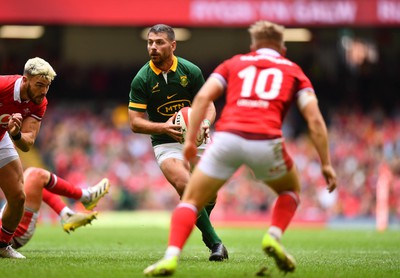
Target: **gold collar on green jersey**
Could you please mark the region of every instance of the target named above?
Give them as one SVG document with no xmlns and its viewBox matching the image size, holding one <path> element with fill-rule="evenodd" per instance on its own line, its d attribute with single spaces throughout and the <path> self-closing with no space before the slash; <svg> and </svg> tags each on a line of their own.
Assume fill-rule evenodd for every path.
<svg viewBox="0 0 400 278">
<path fill-rule="evenodd" d="M 162 70 L 161 70 L 155 66 L 153 62 L 150 59 L 149 65 L 151 69 L 152 69 L 155 74 L 160 75 L 158 74 L 162 73 Z M 174 71 L 175 73 L 178 65 L 178 60 L 176 56 L 173 56 L 173 63 L 169 70 L 170 71 Z"/>
</svg>

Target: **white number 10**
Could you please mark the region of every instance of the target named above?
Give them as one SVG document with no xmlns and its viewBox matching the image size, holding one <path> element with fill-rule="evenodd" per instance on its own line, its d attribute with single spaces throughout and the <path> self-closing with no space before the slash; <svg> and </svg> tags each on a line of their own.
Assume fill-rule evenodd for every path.
<svg viewBox="0 0 400 278">
<path fill-rule="evenodd" d="M 254 66 L 249 66 L 238 73 L 239 77 L 244 80 L 242 86 L 241 96 L 245 98 L 246 97 L 250 97 L 252 90 L 254 82 L 256 82 L 255 85 L 254 90 L 257 95 L 260 99 L 269 100 L 276 98 L 279 94 L 281 88 L 283 77 L 281 70 L 274 68 L 270 68 L 262 70 L 257 74 L 257 68 Z M 271 78 L 271 85 L 268 91 L 266 91 L 266 85 L 269 78 Z"/>
</svg>

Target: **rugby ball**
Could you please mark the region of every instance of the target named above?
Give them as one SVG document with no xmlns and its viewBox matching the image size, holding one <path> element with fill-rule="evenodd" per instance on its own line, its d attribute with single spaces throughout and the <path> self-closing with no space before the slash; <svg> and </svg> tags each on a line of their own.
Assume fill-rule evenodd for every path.
<svg viewBox="0 0 400 278">
<path fill-rule="evenodd" d="M 183 139 L 182 144 L 185 140 L 185 139 L 189 125 L 189 120 L 190 114 L 192 110 L 190 107 L 185 107 L 181 109 L 180 109 L 177 114 L 175 118 L 174 124 L 181 126 L 182 133 L 183 135 Z M 205 134 L 204 130 L 200 127 L 200 129 L 197 134 L 196 143 L 197 146 L 200 146 L 204 141 Z"/>
</svg>

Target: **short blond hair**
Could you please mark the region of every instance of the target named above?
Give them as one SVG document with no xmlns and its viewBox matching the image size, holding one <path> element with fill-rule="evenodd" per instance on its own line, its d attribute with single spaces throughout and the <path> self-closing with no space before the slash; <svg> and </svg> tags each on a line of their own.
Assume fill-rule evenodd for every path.
<svg viewBox="0 0 400 278">
<path fill-rule="evenodd" d="M 41 58 L 37 57 L 33 58 L 32 58 L 27 61 L 24 67 L 24 74 L 32 76 L 35 76 L 40 75 L 51 81 L 55 79 L 56 73 L 52 67 L 48 62 Z"/>
<path fill-rule="evenodd" d="M 271 43 L 276 44 L 279 46 L 283 45 L 284 41 L 283 34 L 285 29 L 284 26 L 267 21 L 258 21 L 256 22 L 250 26 L 248 30 L 250 34 L 252 39 L 254 42 L 261 41 L 265 41 Z"/>
</svg>

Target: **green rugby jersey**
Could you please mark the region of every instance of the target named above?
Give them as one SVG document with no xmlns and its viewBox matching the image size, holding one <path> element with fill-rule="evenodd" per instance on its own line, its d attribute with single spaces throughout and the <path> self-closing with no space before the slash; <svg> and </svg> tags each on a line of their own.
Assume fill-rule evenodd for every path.
<svg viewBox="0 0 400 278">
<path fill-rule="evenodd" d="M 161 71 L 154 65 L 152 61 L 147 62 L 139 71 L 133 79 L 131 83 L 131 88 L 129 96 L 129 109 L 140 112 L 147 112 L 150 121 L 155 122 L 166 122 L 172 116 L 182 108 L 186 106 L 191 106 L 193 99 L 205 81 L 201 71 L 196 65 L 180 57 L 174 57 L 174 61 L 167 75 L 167 83 Z M 159 135 L 151 135 L 152 145 L 154 146 L 160 144 L 177 142 L 166 134 Z"/>
</svg>

